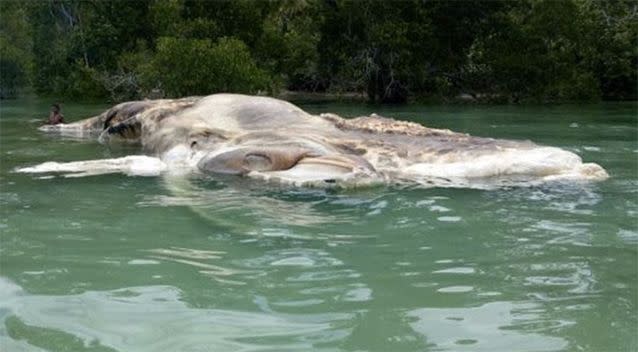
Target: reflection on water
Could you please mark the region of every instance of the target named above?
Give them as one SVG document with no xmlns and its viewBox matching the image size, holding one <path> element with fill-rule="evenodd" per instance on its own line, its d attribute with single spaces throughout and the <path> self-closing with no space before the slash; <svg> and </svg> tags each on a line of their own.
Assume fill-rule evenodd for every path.
<svg viewBox="0 0 638 352">
<path fill-rule="evenodd" d="M 197 268 L 199 273 L 212 278 L 222 283 L 228 284 L 243 285 L 245 282 L 232 279 L 228 277 L 234 277 L 238 274 L 248 273 L 248 271 L 234 269 L 209 263 L 211 259 L 220 259 L 225 252 L 200 250 L 173 247 L 169 249 L 150 249 L 145 251 L 151 254 L 147 257 L 163 261 L 169 261 Z"/>
<path fill-rule="evenodd" d="M 213 180 L 180 176 L 168 175 L 162 178 L 162 183 L 171 194 L 145 197 L 138 205 L 145 207 L 156 207 L 187 206 L 203 218 L 218 225 L 228 227 L 237 232 L 249 235 L 269 236 L 281 236 L 304 239 L 327 239 L 326 234 L 315 234 L 304 236 L 290 230 L 290 227 L 319 228 L 325 224 L 337 225 L 357 221 L 357 214 L 351 211 L 351 206 L 356 202 L 359 206 L 373 201 L 352 195 L 343 197 L 338 196 L 330 197 L 329 190 L 289 190 L 260 184 L 253 181 L 232 179 L 225 183 Z M 348 205 L 338 212 L 320 210 L 322 204 L 327 202 L 338 203 L 345 198 Z M 337 236 L 342 240 L 359 238 L 363 236 Z M 300 195 L 304 199 L 294 199 Z"/>
<path fill-rule="evenodd" d="M 205 188 L 184 177 L 169 177 L 164 178 L 164 184 L 175 196 L 156 199 L 154 204 L 165 205 L 174 205 L 176 201 L 184 201 L 202 216 L 222 223 L 226 220 L 231 220 L 233 224 L 237 225 L 258 223 L 259 224 L 274 224 L 306 226 L 316 225 L 324 223 L 343 222 L 349 219 L 339 219 L 335 217 L 325 216 L 313 209 L 313 203 L 305 202 L 292 202 L 278 199 L 263 194 L 263 191 L 253 192 L 249 190 L 236 188 L 232 185 L 215 189 Z M 246 220 L 242 221 L 243 216 Z"/>
<path fill-rule="evenodd" d="M 464 351 L 535 351 L 539 352 L 560 350 L 567 347 L 567 341 L 561 338 L 544 336 L 543 332 L 551 329 L 575 324 L 569 321 L 554 321 L 541 317 L 545 312 L 541 305 L 526 303 L 494 302 L 471 308 L 429 308 L 419 309 L 409 312 L 408 316 L 415 319 L 410 324 L 414 330 L 424 335 L 428 342 L 441 350 Z"/>
<path fill-rule="evenodd" d="M 274 311 L 265 297 L 256 297 L 255 302 L 263 312 L 244 312 L 232 310 L 194 308 L 183 302 L 181 290 L 171 286 L 128 287 L 111 291 L 89 291 L 75 295 L 54 296 L 29 294 L 10 281 L 3 278 L 0 282 L 0 317 L 5 323 L 0 329 L 0 344 L 12 351 L 33 350 L 33 346 L 49 349 L 61 342 L 77 351 L 87 350 L 152 351 L 162 350 L 199 351 L 214 346 L 214 350 L 232 351 L 247 350 L 303 350 L 311 348 L 317 340 L 327 344 L 344 339 L 351 334 L 353 314 L 338 313 L 304 314 L 285 314 Z M 555 320 L 547 317 L 547 309 L 539 304 L 502 302 L 494 302 L 471 308 L 422 308 L 409 311 L 399 320 L 406 320 L 409 327 L 423 339 L 423 346 L 436 346 L 436 350 L 473 351 L 508 351 L 512 348 L 528 351 L 557 351 L 567 346 L 567 341 L 558 337 L 545 336 L 544 334 L 576 323 L 572 321 Z M 355 288 L 346 292 L 341 299 L 345 302 L 365 302 L 371 299 L 371 291 L 366 288 Z M 322 304 L 317 298 L 293 301 L 272 302 L 272 306 L 284 308 L 300 308 Z M 400 338 L 420 346 L 410 334 Z M 363 310 L 363 318 L 373 314 Z M 466 291 L 449 289 L 448 293 Z"/>
<path fill-rule="evenodd" d="M 16 285 L 2 278 L 0 282 L 0 317 L 5 323 L 0 329 L 0 341 L 3 347 L 10 351 L 31 350 L 31 344 L 45 349 L 54 348 L 56 343 L 65 343 L 76 351 L 97 349 L 127 351 L 203 351 L 211 348 L 222 351 L 269 350 L 305 350 L 311 347 L 314 340 L 320 338 L 327 342 L 344 334 L 332 324 L 349 318 L 348 314 L 332 314 L 296 316 L 283 314 L 243 312 L 219 309 L 194 309 L 183 303 L 180 290 L 170 286 L 152 286 L 124 288 L 112 291 L 95 292 L 91 291 L 78 295 L 52 296 L 27 294 Z"/>
</svg>

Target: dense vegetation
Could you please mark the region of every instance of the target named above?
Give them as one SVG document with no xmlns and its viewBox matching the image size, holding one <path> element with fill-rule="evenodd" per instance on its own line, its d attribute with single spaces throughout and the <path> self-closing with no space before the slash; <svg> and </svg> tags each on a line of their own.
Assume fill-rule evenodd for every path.
<svg viewBox="0 0 638 352">
<path fill-rule="evenodd" d="M 445 99 L 462 95 L 481 100 L 505 102 L 607 99 L 637 99 L 638 38 L 638 3 L 633 1 L 565 0 L 477 1 L 424 1 L 282 0 L 269 1 L 115 0 L 67 0 L 5 1 L 0 3 L 0 96 L 9 98 L 29 86 L 38 94 L 87 98 L 109 98 L 116 101 L 144 97 L 197 95 L 223 91 L 270 94 L 283 90 L 346 93 L 365 93 L 370 101 L 403 102 L 411 98 L 434 97 Z"/>
</svg>

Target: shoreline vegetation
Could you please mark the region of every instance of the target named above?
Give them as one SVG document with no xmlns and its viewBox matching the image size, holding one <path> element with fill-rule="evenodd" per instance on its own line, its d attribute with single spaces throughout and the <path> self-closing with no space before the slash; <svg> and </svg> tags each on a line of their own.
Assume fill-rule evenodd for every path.
<svg viewBox="0 0 638 352">
<path fill-rule="evenodd" d="M 266 92 L 260 92 L 248 93 L 254 95 L 267 96 L 295 103 L 332 103 L 339 102 L 363 104 L 382 104 L 387 105 L 420 104 L 449 105 L 529 105 L 546 104 L 555 105 L 588 103 L 592 104 L 608 102 L 627 103 L 638 103 L 638 98 L 622 99 L 616 99 L 560 100 L 548 102 L 530 99 L 514 103 L 506 100 L 504 96 L 474 97 L 468 94 L 460 94 L 456 96 L 411 96 L 405 102 L 397 103 L 388 103 L 370 101 L 365 92 L 320 92 L 298 91 L 280 90 L 273 94 Z M 0 101 L 7 100 L 35 98 L 42 101 L 48 100 L 62 102 L 71 99 L 77 102 L 104 104 L 112 105 L 124 101 L 114 101 L 106 97 L 92 97 L 88 98 L 56 95 L 50 94 L 39 95 L 28 89 L 11 96 L 0 98 Z M 130 99 L 137 100 L 172 98 L 150 94 L 146 96 L 138 96 Z M 221 93 L 234 93 L 219 91 L 210 94 Z"/>
<path fill-rule="evenodd" d="M 638 101 L 638 3 L 634 1 L 563 0 L 475 1 L 276 0 L 270 1 L 243 0 L 227 1 L 167 0 L 53 0 L 31 1 L 5 0 L 0 3 L 0 99 L 13 98 L 25 92 L 41 96 L 79 100 L 108 100 L 113 102 L 149 98 L 167 98 L 225 92 L 268 95 L 288 100 L 323 101 L 349 101 L 381 103 L 433 102 L 453 104 L 557 103 L 606 100 L 619 101 Z"/>
</svg>

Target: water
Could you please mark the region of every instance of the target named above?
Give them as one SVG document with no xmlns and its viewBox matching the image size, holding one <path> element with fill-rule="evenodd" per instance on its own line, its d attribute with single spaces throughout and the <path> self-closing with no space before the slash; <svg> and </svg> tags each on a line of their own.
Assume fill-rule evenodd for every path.
<svg viewBox="0 0 638 352">
<path fill-rule="evenodd" d="M 238 178 L 184 179 L 108 175 L 80 178 L 46 177 L 13 173 L 14 168 L 53 160 L 64 161 L 119 157 L 136 152 L 134 145 L 103 146 L 93 141 L 49 137 L 36 131 L 37 123 L 49 109 L 46 101 L 30 99 L 2 102 L 0 113 L 0 350 L 7 351 L 433 351 L 636 351 L 638 347 L 638 119 L 634 103 L 546 107 L 453 107 L 421 106 L 379 107 L 350 104 L 303 105 L 306 110 L 355 116 L 372 112 L 482 136 L 524 139 L 568 149 L 608 169 L 611 179 L 595 184 L 568 184 L 492 191 L 442 188 L 380 187 L 347 191 L 331 191 L 276 187 Z M 64 113 L 70 121 L 102 111 L 107 105 L 66 104 Z"/>
</svg>

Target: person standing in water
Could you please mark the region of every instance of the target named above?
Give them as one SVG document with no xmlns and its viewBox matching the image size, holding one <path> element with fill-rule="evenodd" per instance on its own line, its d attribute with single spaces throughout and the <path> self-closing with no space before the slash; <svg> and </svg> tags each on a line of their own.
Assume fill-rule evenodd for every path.
<svg viewBox="0 0 638 352">
<path fill-rule="evenodd" d="M 51 108 L 50 113 L 47 122 L 46 120 L 46 124 L 54 125 L 62 123 L 65 123 L 64 118 L 64 117 L 61 113 L 60 105 L 56 103 L 51 106 Z"/>
</svg>

